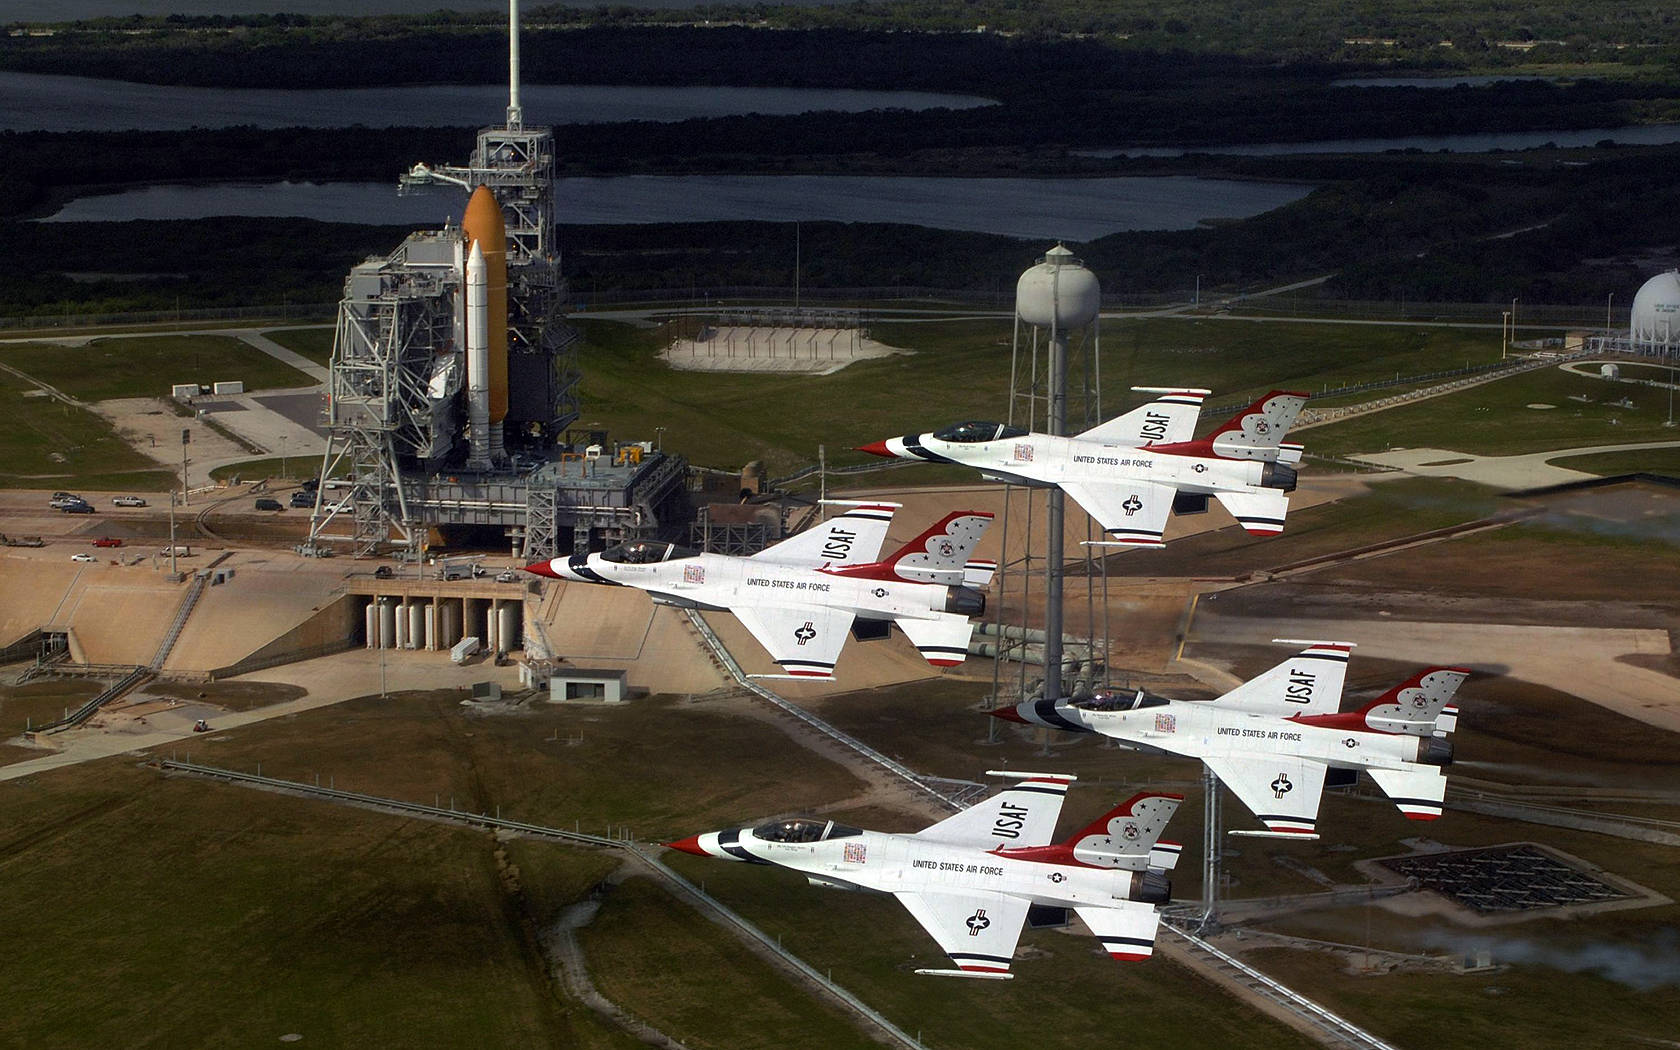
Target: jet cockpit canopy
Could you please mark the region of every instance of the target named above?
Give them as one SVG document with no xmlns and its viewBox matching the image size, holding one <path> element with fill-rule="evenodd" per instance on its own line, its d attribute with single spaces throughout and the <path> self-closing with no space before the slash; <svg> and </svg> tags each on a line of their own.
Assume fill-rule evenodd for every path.
<svg viewBox="0 0 1680 1050">
<path fill-rule="evenodd" d="M 1134 694 L 1126 692 L 1098 692 L 1088 698 L 1072 700 L 1071 706 L 1085 711 L 1125 711 L 1165 705 L 1169 702 L 1166 698 L 1145 694 L 1141 689 Z"/>
<path fill-rule="evenodd" d="M 948 426 L 934 433 L 934 437 L 940 440 L 957 443 L 973 443 L 1026 436 L 1028 432 L 1025 428 L 987 421 L 967 421 Z"/>
<path fill-rule="evenodd" d="M 810 843 L 862 834 L 861 829 L 826 820 L 806 818 L 796 818 L 767 824 L 753 830 L 753 836 L 762 841 L 790 843 Z"/>
<path fill-rule="evenodd" d="M 700 552 L 670 543 L 655 541 L 635 541 L 612 547 L 602 552 L 602 558 L 607 561 L 626 564 L 651 564 L 675 559 L 695 557 Z"/>
</svg>

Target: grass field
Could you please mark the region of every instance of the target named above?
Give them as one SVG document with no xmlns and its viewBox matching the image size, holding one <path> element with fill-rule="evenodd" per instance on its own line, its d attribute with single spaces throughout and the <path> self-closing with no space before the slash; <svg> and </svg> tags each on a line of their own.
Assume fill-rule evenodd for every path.
<svg viewBox="0 0 1680 1050">
<path fill-rule="evenodd" d="M 329 365 L 335 330 L 333 325 L 323 325 L 318 328 L 269 330 L 262 333 L 267 338 L 323 366 Z"/>
<path fill-rule="evenodd" d="M 1675 431 L 1662 425 L 1667 417 L 1667 391 L 1613 383 L 1548 367 L 1400 407 L 1314 428 L 1300 435 L 1309 452 L 1334 455 L 1380 452 L 1393 447 L 1431 447 L 1483 455 L 1511 455 L 1565 448 L 1675 439 Z M 1536 404 L 1553 406 L 1542 410 L 1528 407 Z M 1625 399 L 1630 406 L 1615 404 Z"/>
<path fill-rule="evenodd" d="M 318 455 L 295 455 L 287 457 L 272 457 L 248 460 L 220 466 L 210 472 L 213 479 L 224 481 L 236 477 L 247 480 L 265 478 L 298 481 L 318 477 L 322 458 Z M 348 473 L 348 464 L 344 463 L 336 470 L 332 476 L 342 476 Z"/>
<path fill-rule="evenodd" d="M 0 1042 L 38 1047 L 273 1044 L 291 1032 L 312 1046 L 569 1046 L 575 1010 L 557 998 L 523 935 L 497 875 L 490 836 L 383 815 L 159 775 L 115 760 L 34 777 L 0 795 L 0 937 L 15 950 L 0 953 L 0 981 L 9 989 Z"/>
<path fill-rule="evenodd" d="M 866 461 L 850 449 L 882 438 L 971 418 L 1005 418 L 1013 335 L 1011 321 L 982 319 L 936 323 L 880 322 L 871 327 L 873 337 L 914 354 L 860 362 L 830 376 L 742 375 L 677 372 L 656 358 L 672 333 L 601 321 L 583 321 L 584 423 L 600 423 L 621 438 L 648 438 L 661 425 L 664 445 L 704 465 L 733 466 L 758 458 L 775 474 L 816 460 L 818 443 L 826 445 L 831 465 Z M 1111 417 L 1143 401 L 1129 386 L 1206 386 L 1216 404 L 1246 398 L 1276 387 L 1310 389 L 1459 367 L 1467 359 L 1486 359 L 1485 334 L 1454 329 L 1264 323 L 1172 318 L 1116 321 L 1104 326 L 1103 414 Z"/>
<path fill-rule="evenodd" d="M 312 379 L 238 339 L 229 336 L 181 335 L 174 336 L 98 338 L 79 348 L 50 344 L 21 344 L 0 349 L 0 360 L 83 401 L 142 396 L 167 397 L 172 384 L 197 382 L 207 387 L 215 381 L 243 380 L 246 391 L 312 386 Z"/>
<path fill-rule="evenodd" d="M 1680 476 L 1680 447 L 1661 449 L 1648 449 L 1565 457 L 1554 460 L 1554 465 L 1606 476 L 1644 472 Z M 1668 430 L 1675 440 L 1680 440 L 1680 431 Z"/>
<path fill-rule="evenodd" d="M 755 955 L 706 918 L 645 878 L 633 878 L 611 889 L 595 919 L 578 933 L 594 982 L 605 996 L 692 1048 L 771 1050 L 794 1045 L 815 1050 L 862 1050 L 880 1045 L 861 1032 L 853 1016 L 812 997 L 802 986 Z"/>
<path fill-rule="evenodd" d="M 67 709 L 74 710 L 103 690 L 103 684 L 80 679 L 49 679 L 16 686 L 0 685 L 0 738 L 25 731 L 26 726 L 36 726 L 61 718 Z"/>
<path fill-rule="evenodd" d="M 0 412 L 9 422 L 0 431 L 0 487 L 51 489 L 71 479 L 79 486 L 149 491 L 169 486 L 170 471 L 130 448 L 101 417 L 87 410 L 39 394 L 38 388 L 8 373 L 0 372 Z"/>
</svg>

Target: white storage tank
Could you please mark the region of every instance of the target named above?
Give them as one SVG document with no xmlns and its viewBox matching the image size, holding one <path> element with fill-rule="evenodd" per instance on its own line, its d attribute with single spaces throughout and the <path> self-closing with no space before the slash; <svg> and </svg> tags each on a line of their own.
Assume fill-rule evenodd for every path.
<svg viewBox="0 0 1680 1050">
<path fill-rule="evenodd" d="M 498 652 L 510 652 L 519 648 L 520 638 L 520 622 L 523 603 L 508 601 L 500 603 L 498 610 L 499 623 L 498 632 Z"/>
<path fill-rule="evenodd" d="M 1630 342 L 1635 350 L 1669 352 L 1680 349 L 1680 270 L 1672 270 L 1649 279 L 1636 294 L 1631 310 Z"/>
<path fill-rule="evenodd" d="M 381 599 L 379 603 L 379 647 L 386 649 L 393 648 L 395 644 L 396 624 L 396 607 L 394 602 L 389 599 Z"/>
<path fill-rule="evenodd" d="M 378 646 L 379 629 L 378 624 L 378 609 L 376 600 L 370 600 L 364 611 L 364 622 L 365 648 L 372 649 Z"/>
</svg>

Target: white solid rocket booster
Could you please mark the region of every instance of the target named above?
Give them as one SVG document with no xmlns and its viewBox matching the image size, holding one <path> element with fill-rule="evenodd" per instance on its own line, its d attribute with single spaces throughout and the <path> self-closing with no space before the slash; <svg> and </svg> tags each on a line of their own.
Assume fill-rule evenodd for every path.
<svg viewBox="0 0 1680 1050">
<path fill-rule="evenodd" d="M 490 422 L 488 279 L 486 260 L 479 243 L 474 240 L 465 266 L 466 308 L 466 334 L 469 465 L 481 468 L 489 466 L 491 461 Z"/>
</svg>

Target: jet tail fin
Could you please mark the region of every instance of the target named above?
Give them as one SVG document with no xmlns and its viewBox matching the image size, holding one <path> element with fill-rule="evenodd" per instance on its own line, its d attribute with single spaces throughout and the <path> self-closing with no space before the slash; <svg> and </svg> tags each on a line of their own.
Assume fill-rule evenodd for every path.
<svg viewBox="0 0 1680 1050">
<path fill-rule="evenodd" d="M 1352 642 L 1311 642 L 1307 648 L 1210 703 L 1288 717 L 1334 715 L 1340 706 Z"/>
<path fill-rule="evenodd" d="M 1134 391 L 1160 394 L 1156 399 L 1140 407 L 1081 433 L 1078 439 L 1122 446 L 1140 446 L 1178 443 L 1192 439 L 1203 401 L 1211 391 L 1204 389 L 1186 389 L 1134 387 Z"/>
<path fill-rule="evenodd" d="M 1167 824 L 1183 800 L 1179 794 L 1139 793 L 1073 834 L 1062 844 L 1070 848 L 1076 861 L 1095 866 L 1116 867 L 1137 867 L 1138 859 L 1153 862 L 1158 841 Z"/>
<path fill-rule="evenodd" d="M 994 517 L 990 512 L 960 511 L 948 514 L 888 558 L 868 564 L 835 569 L 835 574 L 853 577 L 964 586 L 969 575 L 969 559 Z"/>
<path fill-rule="evenodd" d="M 1304 393 L 1275 390 L 1263 396 L 1222 424 L 1205 438 L 1180 443 L 1163 450 L 1186 454 L 1212 455 L 1220 458 L 1289 463 L 1299 462 L 1302 452 L 1300 444 L 1285 444 L 1284 438 L 1295 423 L 1309 395 Z"/>
</svg>

